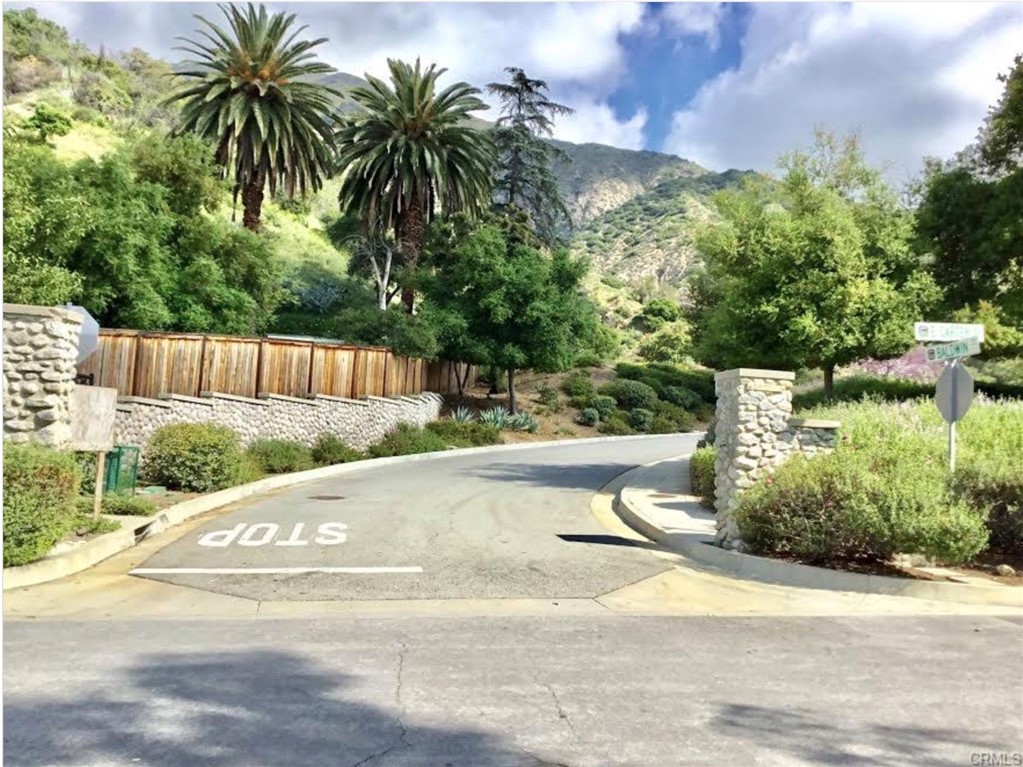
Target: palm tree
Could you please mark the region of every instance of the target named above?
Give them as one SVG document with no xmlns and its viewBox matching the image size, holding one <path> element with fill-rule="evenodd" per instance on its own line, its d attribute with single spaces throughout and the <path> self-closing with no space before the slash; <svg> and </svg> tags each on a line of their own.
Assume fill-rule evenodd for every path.
<svg viewBox="0 0 1023 767">
<path fill-rule="evenodd" d="M 418 262 L 427 226 L 439 211 L 449 214 L 459 211 L 476 217 L 489 207 L 493 145 L 488 135 L 467 125 L 471 113 L 489 108 L 477 97 L 480 90 L 460 81 L 437 93 L 437 79 L 448 70 L 433 65 L 422 71 L 418 58 L 414 67 L 405 62 L 388 59 L 391 85 L 366 74 L 368 85 L 352 88 L 347 95 L 365 110 L 347 115 L 337 135 L 338 165 L 343 175 L 339 198 L 343 210 L 359 215 L 367 232 L 378 227 L 393 230 L 404 264 L 413 269 Z M 409 313 L 413 311 L 414 291 L 406 286 L 401 297 Z"/>
<path fill-rule="evenodd" d="M 288 196 L 318 190 L 331 168 L 334 142 L 332 120 L 332 96 L 340 98 L 340 93 L 309 79 L 335 70 L 316 59 L 311 50 L 327 39 L 294 41 L 305 27 L 292 31 L 295 15 L 273 14 L 249 4 L 245 10 L 232 6 L 219 6 L 230 23 L 230 35 L 198 14 L 196 18 L 208 28 L 196 30 L 206 40 L 197 42 L 182 38 L 187 45 L 179 47 L 199 58 L 185 63 L 190 67 L 176 74 L 189 80 L 164 103 L 183 102 L 181 119 L 174 133 L 194 132 L 215 142 L 217 163 L 234 171 L 234 199 L 242 195 L 244 227 L 258 232 L 265 187 L 268 183 L 272 196 L 280 183 Z"/>
</svg>

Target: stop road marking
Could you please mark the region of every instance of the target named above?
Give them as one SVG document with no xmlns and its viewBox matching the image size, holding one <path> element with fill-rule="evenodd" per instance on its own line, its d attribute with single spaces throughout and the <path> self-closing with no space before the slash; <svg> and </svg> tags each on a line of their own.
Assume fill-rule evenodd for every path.
<svg viewBox="0 0 1023 767">
<path fill-rule="evenodd" d="M 283 538 L 277 539 L 281 529 L 280 525 L 273 523 L 241 523 L 230 529 L 213 531 L 201 535 L 198 541 L 199 546 L 224 548 L 233 545 L 248 547 L 258 547 L 271 544 L 279 546 L 307 546 L 310 542 L 309 535 L 313 543 L 320 545 L 337 545 L 345 542 L 347 538 L 347 525 L 339 522 L 326 522 L 318 525 L 315 534 L 304 535 L 305 523 L 294 523 L 289 534 Z"/>
</svg>

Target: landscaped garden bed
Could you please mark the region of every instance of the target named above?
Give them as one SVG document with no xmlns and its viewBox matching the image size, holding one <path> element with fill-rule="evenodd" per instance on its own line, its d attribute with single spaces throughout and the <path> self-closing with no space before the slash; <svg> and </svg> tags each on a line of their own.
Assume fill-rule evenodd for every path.
<svg viewBox="0 0 1023 767">
<path fill-rule="evenodd" d="M 840 437 L 835 452 L 810 459 L 797 456 L 763 477 L 741 496 L 735 514 L 745 549 L 751 553 L 808 564 L 860 572 L 924 578 L 954 578 L 954 573 L 992 578 L 1004 583 L 1022 583 L 1023 562 L 1023 402 L 1015 400 L 992 401 L 980 397 L 959 425 L 959 456 L 955 473 L 949 473 L 947 459 L 947 429 L 930 399 L 896 402 L 873 400 L 818 406 L 800 412 L 801 416 L 841 421 Z M 706 448 L 691 466 L 693 493 L 706 498 L 714 490 L 706 475 L 709 460 Z M 953 572 L 947 577 L 924 569 L 931 564 Z"/>
</svg>

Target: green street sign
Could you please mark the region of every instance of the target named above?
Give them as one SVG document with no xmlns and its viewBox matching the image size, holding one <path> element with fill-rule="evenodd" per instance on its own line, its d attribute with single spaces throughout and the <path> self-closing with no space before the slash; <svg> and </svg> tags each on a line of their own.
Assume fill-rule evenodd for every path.
<svg viewBox="0 0 1023 767">
<path fill-rule="evenodd" d="M 960 358 L 975 355 L 980 352 L 980 342 L 975 338 L 968 338 L 962 340 L 930 347 L 926 349 L 926 354 L 928 362 L 937 362 Z"/>
</svg>

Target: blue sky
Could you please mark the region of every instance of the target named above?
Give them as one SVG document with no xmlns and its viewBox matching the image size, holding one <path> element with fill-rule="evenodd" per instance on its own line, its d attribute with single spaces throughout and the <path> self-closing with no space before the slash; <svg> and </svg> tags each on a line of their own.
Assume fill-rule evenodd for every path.
<svg viewBox="0 0 1023 767">
<path fill-rule="evenodd" d="M 840 133 L 859 132 L 869 160 L 887 166 L 890 179 L 900 183 L 919 171 L 924 156 L 949 157 L 969 143 L 1002 89 L 995 77 L 1010 68 L 1014 54 L 1023 51 L 1023 2 L 897 2 L 864 3 L 332 3 L 268 3 L 270 9 L 295 12 L 312 35 L 329 37 L 320 55 L 340 71 L 386 75 L 386 57 L 421 58 L 449 67 L 449 76 L 480 85 L 504 77 L 502 67 L 517 66 L 551 83 L 552 95 L 577 110 L 556 124 L 557 138 L 678 154 L 717 171 L 732 167 L 771 170 L 780 154 L 807 146 L 815 125 L 824 125 Z M 192 35 L 197 11 L 215 20 L 221 14 L 213 3 L 45 3 L 35 4 L 41 14 L 55 20 L 88 45 L 118 52 L 136 45 L 164 58 L 175 58 L 174 35 Z"/>
</svg>

